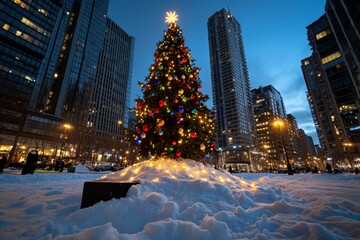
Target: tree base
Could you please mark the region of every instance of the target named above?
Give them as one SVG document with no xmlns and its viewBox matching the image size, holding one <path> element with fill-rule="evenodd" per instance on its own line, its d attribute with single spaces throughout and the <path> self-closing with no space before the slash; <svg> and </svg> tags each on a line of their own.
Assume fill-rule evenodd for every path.
<svg viewBox="0 0 360 240">
<path fill-rule="evenodd" d="M 138 184 L 138 182 L 120 182 L 98 181 L 91 181 L 89 182 L 85 182 L 84 185 L 81 205 L 81 209 L 92 206 L 97 203 L 101 201 L 106 201 L 110 200 L 114 198 L 119 198 L 126 197 L 126 195 L 131 186 Z"/>
</svg>

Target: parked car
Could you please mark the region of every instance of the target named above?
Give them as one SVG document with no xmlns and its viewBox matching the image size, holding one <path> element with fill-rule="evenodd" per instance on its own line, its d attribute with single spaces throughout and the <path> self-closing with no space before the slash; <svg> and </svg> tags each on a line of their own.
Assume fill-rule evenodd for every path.
<svg viewBox="0 0 360 240">
<path fill-rule="evenodd" d="M 118 169 L 116 167 L 108 165 L 99 165 L 101 166 L 96 166 L 94 169 L 94 171 L 117 171 Z"/>
<path fill-rule="evenodd" d="M 87 167 L 89 166 L 83 165 L 72 165 L 74 166 L 70 166 L 67 168 L 67 172 L 72 173 L 84 173 L 93 171 L 90 169 L 92 168 Z"/>
</svg>

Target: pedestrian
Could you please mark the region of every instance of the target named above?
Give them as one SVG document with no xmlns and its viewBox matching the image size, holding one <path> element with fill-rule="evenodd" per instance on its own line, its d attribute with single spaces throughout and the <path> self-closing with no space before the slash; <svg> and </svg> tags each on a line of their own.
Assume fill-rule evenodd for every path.
<svg viewBox="0 0 360 240">
<path fill-rule="evenodd" d="M 59 168 L 59 172 L 63 172 L 64 166 L 64 161 L 62 160 L 60 160 Z"/>
<path fill-rule="evenodd" d="M 23 175 L 28 174 L 33 174 L 36 168 L 36 166 L 39 156 L 38 158 L 38 154 L 37 150 L 33 150 L 29 152 L 26 161 L 26 163 L 23 169 L 22 170 L 21 174 Z"/>
<path fill-rule="evenodd" d="M 62 159 L 58 158 L 55 163 L 54 171 L 55 169 L 55 171 L 59 171 L 60 167 L 61 160 Z"/>
<path fill-rule="evenodd" d="M 330 164 L 328 163 L 326 163 L 327 174 L 328 173 L 332 173 L 332 168 Z"/>
<path fill-rule="evenodd" d="M 4 154 L 0 161 L 0 173 L 2 173 L 4 168 L 5 167 L 7 163 L 7 159 L 5 155 Z"/>
</svg>

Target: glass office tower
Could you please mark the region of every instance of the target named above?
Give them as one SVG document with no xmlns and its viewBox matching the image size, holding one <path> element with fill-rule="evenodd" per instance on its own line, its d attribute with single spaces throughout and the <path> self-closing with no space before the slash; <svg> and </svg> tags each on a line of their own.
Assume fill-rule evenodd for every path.
<svg viewBox="0 0 360 240">
<path fill-rule="evenodd" d="M 318 132 L 320 142 L 322 147 L 326 153 L 327 160 L 330 160 L 339 167 L 346 168 L 354 168 L 359 157 L 360 139 L 360 100 L 359 88 L 360 72 L 359 67 L 360 47 L 360 39 L 359 34 L 360 30 L 359 17 L 360 1 L 328 0 L 326 3 L 325 14 L 307 27 L 308 31 L 308 39 L 313 51 L 312 55 L 302 61 L 302 68 L 308 91 L 309 101 Z"/>
<path fill-rule="evenodd" d="M 63 133 L 67 130 L 64 123 L 71 123 L 73 128 L 86 126 L 91 95 L 100 51 L 105 35 L 108 0 L 101 1 L 89 0 L 48 0 L 0 0 L 0 54 L 0 111 L 3 116 L 0 120 L 1 145 L 12 143 L 12 151 L 16 151 L 20 144 L 46 149 L 52 141 L 52 146 L 59 147 L 53 142 L 59 142 L 63 146 L 65 141 L 69 141 L 69 135 Z"/>
<path fill-rule="evenodd" d="M 66 33 L 66 28 L 61 28 L 62 25 L 67 26 L 69 19 L 69 9 L 71 9 L 73 0 L 65 1 L 61 4 L 57 1 L 44 1 L 40 0 L 26 1 L 0 1 L 0 23 L 1 27 L 0 32 L 1 37 L 0 42 L 1 55 L 0 68 L 1 77 L 0 82 L 1 87 L 0 92 L 0 102 L 8 104 L 17 107 L 34 109 L 39 91 L 44 83 L 44 72 L 49 71 L 49 68 L 54 68 L 53 58 L 58 56 L 60 50 L 59 43 L 64 37 Z"/>
<path fill-rule="evenodd" d="M 125 141 L 123 128 L 128 126 L 131 84 L 133 60 L 133 56 L 135 39 L 118 26 L 118 25 L 108 18 L 104 43 L 100 55 L 92 93 L 89 111 L 88 115 L 87 128 L 94 133 L 94 141 L 99 143 L 97 148 L 106 147 L 109 149 L 118 149 L 121 142 Z M 125 153 L 118 153 L 123 155 Z"/>
<path fill-rule="evenodd" d="M 251 102 L 250 83 L 242 38 L 240 25 L 231 13 L 222 8 L 221 10 L 213 14 L 208 20 L 208 36 L 210 56 L 213 101 L 216 112 L 216 125 L 217 147 L 221 152 L 221 154 L 226 154 L 226 162 L 250 162 L 249 150 L 252 146 L 254 129 Z"/>
</svg>

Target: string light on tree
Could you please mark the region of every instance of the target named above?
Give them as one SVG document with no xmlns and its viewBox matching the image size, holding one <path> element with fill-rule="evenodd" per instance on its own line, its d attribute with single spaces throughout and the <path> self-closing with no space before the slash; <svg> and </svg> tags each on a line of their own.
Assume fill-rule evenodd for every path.
<svg viewBox="0 0 360 240">
<path fill-rule="evenodd" d="M 208 99 L 207 95 L 202 94 L 199 90 L 202 86 L 199 74 L 200 69 L 194 65 L 189 48 L 185 46 L 185 41 L 181 29 L 176 23 L 178 16 L 175 12 L 167 12 L 166 21 L 169 25 L 164 34 L 163 40 L 157 44 L 157 48 L 154 54 L 154 62 L 150 67 L 149 73 L 144 82 L 139 82 L 143 94 L 143 98 L 136 99 L 136 104 L 135 113 L 137 117 L 137 125 L 136 127 L 138 136 L 135 140 L 140 147 L 140 153 L 143 157 L 164 155 L 172 158 L 181 157 L 191 158 L 195 160 L 200 160 L 210 152 L 214 150 L 214 123 L 213 118 L 216 116 L 206 107 L 205 103 Z"/>
</svg>

